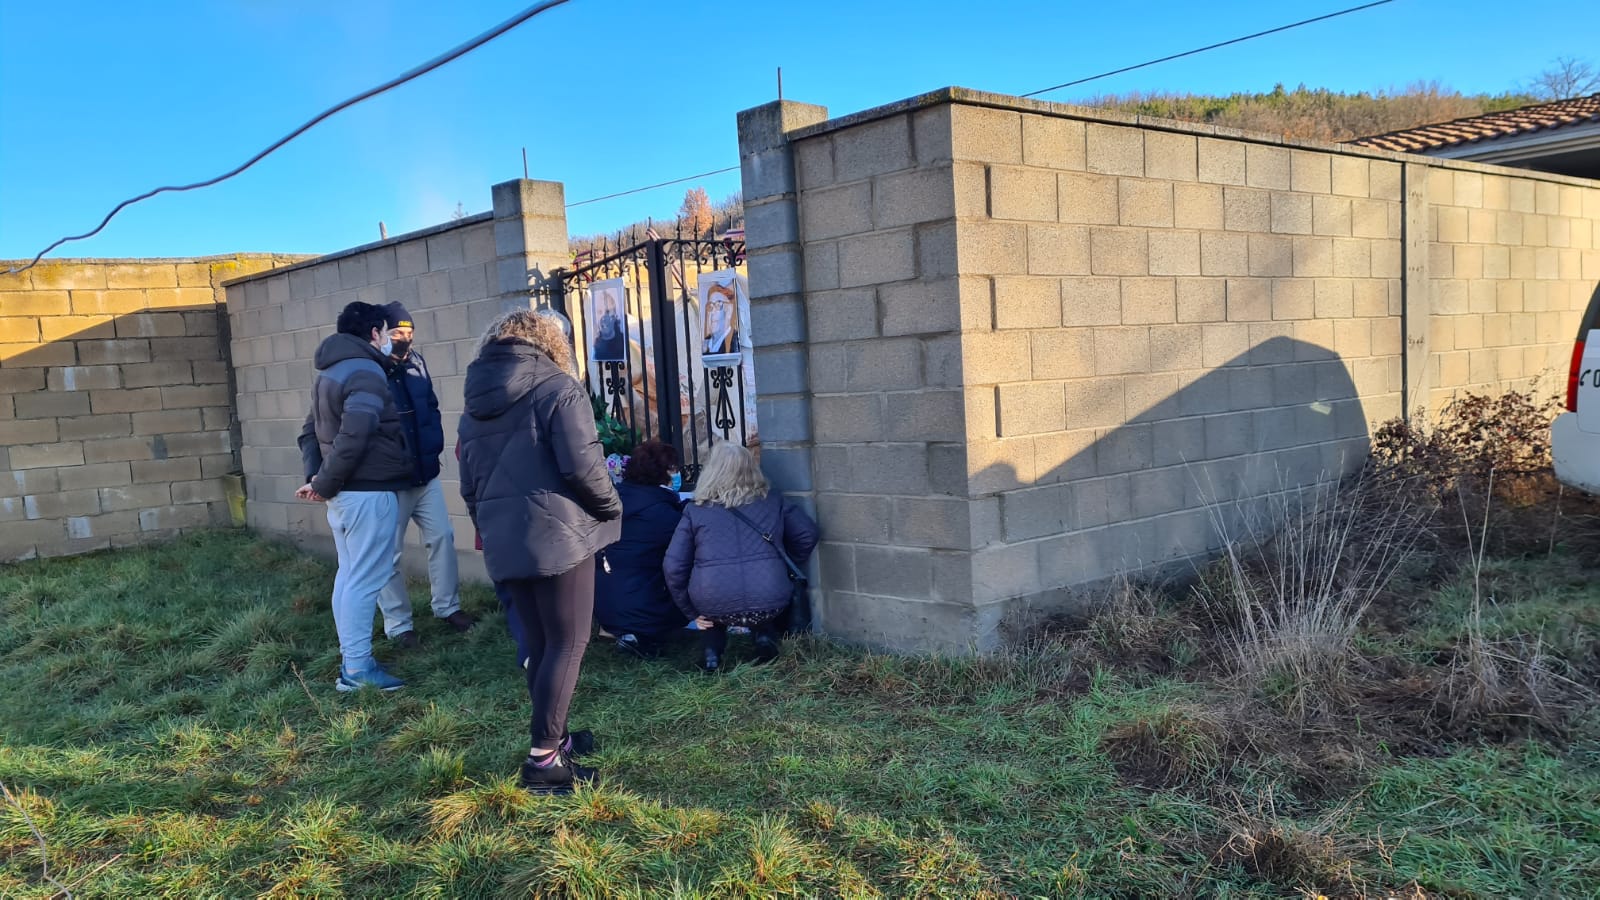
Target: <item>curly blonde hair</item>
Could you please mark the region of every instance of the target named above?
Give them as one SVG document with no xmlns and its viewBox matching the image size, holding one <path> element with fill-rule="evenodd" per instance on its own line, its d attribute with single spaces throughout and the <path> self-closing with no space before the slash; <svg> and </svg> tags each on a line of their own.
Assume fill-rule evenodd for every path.
<svg viewBox="0 0 1600 900">
<path fill-rule="evenodd" d="M 736 508 L 764 499 L 769 493 L 770 483 L 761 471 L 754 455 L 742 445 L 729 441 L 720 441 L 712 447 L 695 485 L 694 500 L 695 505 L 717 504 L 728 508 Z"/>
<path fill-rule="evenodd" d="M 489 325 L 480 339 L 477 352 L 480 356 L 485 347 L 494 342 L 510 340 L 532 346 L 556 363 L 563 371 L 576 378 L 578 373 L 573 351 L 560 320 L 554 314 L 526 309 L 518 309 L 502 314 Z"/>
</svg>

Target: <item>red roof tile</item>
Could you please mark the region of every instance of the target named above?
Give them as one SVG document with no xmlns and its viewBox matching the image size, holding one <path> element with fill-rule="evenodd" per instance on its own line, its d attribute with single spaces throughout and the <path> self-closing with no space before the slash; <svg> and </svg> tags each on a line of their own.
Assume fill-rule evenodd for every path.
<svg viewBox="0 0 1600 900">
<path fill-rule="evenodd" d="M 1351 140 L 1351 145 L 1401 152 L 1420 152 L 1469 143 L 1600 121 L 1600 92 L 1589 96 L 1534 105 Z"/>
</svg>

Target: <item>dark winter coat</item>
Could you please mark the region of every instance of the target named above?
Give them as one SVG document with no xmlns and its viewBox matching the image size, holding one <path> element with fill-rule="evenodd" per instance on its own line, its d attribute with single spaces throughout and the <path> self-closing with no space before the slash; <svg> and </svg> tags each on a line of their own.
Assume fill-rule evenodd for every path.
<svg viewBox="0 0 1600 900">
<path fill-rule="evenodd" d="M 494 581 L 548 577 L 569 571 L 620 537 L 621 503 L 607 471 L 588 396 L 580 384 L 537 349 L 519 342 L 491 343 L 468 367 L 464 386 L 465 410 L 458 427 L 461 492 L 482 541 L 487 571 Z"/>
<path fill-rule="evenodd" d="M 787 568 L 774 547 L 767 544 L 760 534 L 723 507 L 715 505 L 691 505 L 686 508 L 669 547 L 664 563 L 664 573 L 675 604 L 689 617 L 703 615 L 715 621 L 732 614 L 778 612 L 787 606 L 792 592 Z M 803 569 L 819 539 L 817 525 L 804 511 L 773 493 L 767 497 L 738 509 L 763 531 L 783 543 L 791 559 Z"/>
<path fill-rule="evenodd" d="M 621 540 L 602 551 L 596 563 L 595 617 L 606 630 L 615 634 L 657 635 L 683 627 L 688 620 L 673 603 L 663 573 L 663 560 L 682 515 L 677 494 L 665 488 L 625 482 L 617 486 L 623 507 Z"/>
<path fill-rule="evenodd" d="M 440 459 L 445 443 L 439 404 L 425 359 L 413 348 L 404 360 L 392 361 L 388 370 L 388 385 L 398 414 L 414 452 L 413 485 L 426 485 L 440 474 Z"/>
<path fill-rule="evenodd" d="M 331 498 L 343 491 L 392 491 L 411 486 L 412 459 L 403 428 L 386 384 L 385 357 L 368 342 L 355 335 L 335 333 L 324 340 L 313 357 L 317 373 L 312 389 L 311 406 L 298 441 L 306 479 L 320 496 Z"/>
</svg>

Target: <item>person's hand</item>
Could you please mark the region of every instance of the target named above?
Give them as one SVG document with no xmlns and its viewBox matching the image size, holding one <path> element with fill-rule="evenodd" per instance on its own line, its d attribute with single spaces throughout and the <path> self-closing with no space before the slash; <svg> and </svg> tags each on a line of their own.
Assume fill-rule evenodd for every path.
<svg viewBox="0 0 1600 900">
<path fill-rule="evenodd" d="M 708 630 L 714 627 L 716 623 L 704 616 L 699 616 L 694 620 L 697 629 L 704 630 Z"/>
<path fill-rule="evenodd" d="M 296 498 L 309 501 L 318 502 L 326 502 L 326 498 L 317 493 L 309 483 L 299 488 L 295 493 Z"/>
</svg>

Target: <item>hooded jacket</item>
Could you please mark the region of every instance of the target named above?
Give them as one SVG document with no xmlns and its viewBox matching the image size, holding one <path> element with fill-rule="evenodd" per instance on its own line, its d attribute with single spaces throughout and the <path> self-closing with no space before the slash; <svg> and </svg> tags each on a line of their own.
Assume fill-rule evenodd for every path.
<svg viewBox="0 0 1600 900">
<path fill-rule="evenodd" d="M 796 566 L 803 570 L 819 539 L 817 525 L 804 511 L 774 493 L 737 509 L 758 527 L 754 529 L 717 504 L 687 506 L 669 547 L 662 568 L 675 605 L 687 616 L 705 616 L 714 620 L 733 614 L 782 612 L 792 597 L 788 569 L 774 547 L 763 541 L 762 533 L 781 543 Z"/>
<path fill-rule="evenodd" d="M 441 473 L 440 456 L 444 448 L 444 438 L 439 403 L 426 361 L 414 346 L 403 360 L 391 360 L 387 374 L 390 391 L 410 446 L 414 452 L 413 484 L 419 486 L 428 484 Z"/>
<path fill-rule="evenodd" d="M 680 504 L 676 493 L 662 487 L 625 482 L 617 486 L 623 507 L 620 541 L 603 550 L 596 562 L 595 617 L 610 633 L 654 636 L 683 627 L 688 620 L 673 603 L 663 573 L 663 559 L 681 517 Z"/>
<path fill-rule="evenodd" d="M 323 340 L 313 359 L 317 374 L 312 389 L 311 406 L 298 440 L 306 480 L 319 495 L 329 499 L 344 491 L 394 491 L 411 485 L 413 465 L 410 450 L 386 383 L 385 357 L 370 343 L 353 334 L 336 333 Z"/>
<path fill-rule="evenodd" d="M 590 400 L 580 384 L 536 348 L 516 341 L 491 342 L 467 368 L 464 391 L 465 410 L 458 427 L 461 493 L 482 540 L 487 571 L 494 581 L 549 577 L 571 570 L 620 537 L 621 502 L 607 472 Z"/>
</svg>

